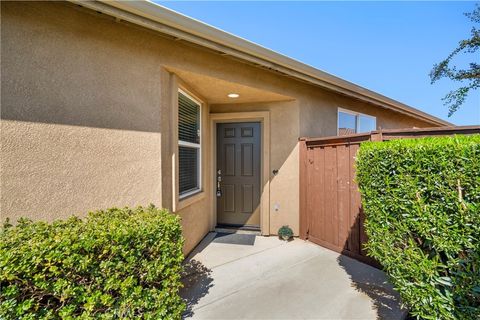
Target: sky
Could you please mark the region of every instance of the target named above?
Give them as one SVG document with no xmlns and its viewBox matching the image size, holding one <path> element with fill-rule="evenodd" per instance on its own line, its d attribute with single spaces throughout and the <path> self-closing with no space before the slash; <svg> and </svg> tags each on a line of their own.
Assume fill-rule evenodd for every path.
<svg viewBox="0 0 480 320">
<path fill-rule="evenodd" d="M 327 2 L 247 1 L 243 2 L 211 1 L 156 1 L 157 3 L 290 57 L 424 111 L 458 125 L 480 124 L 480 90 L 471 92 L 464 105 L 452 117 L 448 118 L 448 111 L 441 100 L 449 91 L 458 88 L 460 84 L 444 79 L 432 85 L 428 75 L 434 63 L 438 63 L 457 47 L 459 41 L 468 37 L 473 24 L 463 13 L 474 10 L 475 2 Z M 480 62 L 480 55 L 470 55 L 462 56 L 456 61 L 460 67 L 469 62 Z"/>
</svg>

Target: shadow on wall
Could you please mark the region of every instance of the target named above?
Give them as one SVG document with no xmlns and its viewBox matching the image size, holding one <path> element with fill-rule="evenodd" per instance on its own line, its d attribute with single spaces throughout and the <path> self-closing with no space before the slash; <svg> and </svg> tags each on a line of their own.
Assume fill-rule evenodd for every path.
<svg viewBox="0 0 480 320">
<path fill-rule="evenodd" d="M 408 310 L 401 307 L 401 302 L 400 295 L 394 289 L 388 280 L 388 276 L 381 270 L 373 267 L 365 268 L 364 264 L 345 255 L 340 255 L 337 259 L 338 264 L 342 267 L 349 276 L 353 286 L 356 290 L 365 294 L 370 298 L 377 313 L 377 319 L 381 320 L 400 319 L 405 318 Z M 358 241 L 359 227 L 359 222 L 364 219 L 357 218 L 350 230 L 349 235 L 344 247 L 347 248 L 347 245 L 353 241 Z M 347 249 L 341 253 L 346 254 Z M 381 266 L 377 263 L 373 263 L 379 266 Z"/>
<path fill-rule="evenodd" d="M 145 32 L 138 32 L 133 29 L 111 21 L 106 15 L 94 16 L 72 4 L 47 2 L 38 3 L 2 2 L 2 46 L 1 119 L 6 120 L 134 131 L 159 133 L 160 127 L 162 96 L 162 89 L 166 84 L 168 74 L 162 70 L 158 54 L 157 38 Z M 153 44 L 145 47 L 144 43 Z"/>
<path fill-rule="evenodd" d="M 189 317 L 193 316 L 193 308 L 199 301 L 203 297 L 208 294 L 209 290 L 213 285 L 213 278 L 210 276 L 211 270 L 204 266 L 201 262 L 192 259 L 186 261 L 184 265 L 184 272 L 182 276 L 182 282 L 184 286 L 180 291 L 180 295 L 185 301 L 186 305 L 186 309 L 183 315 L 185 317 Z"/>
</svg>

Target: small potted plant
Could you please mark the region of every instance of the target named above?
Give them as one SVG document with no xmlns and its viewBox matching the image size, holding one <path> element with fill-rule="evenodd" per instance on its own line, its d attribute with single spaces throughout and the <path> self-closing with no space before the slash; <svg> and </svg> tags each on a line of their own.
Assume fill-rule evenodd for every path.
<svg viewBox="0 0 480 320">
<path fill-rule="evenodd" d="M 291 240 L 293 236 L 293 232 L 291 228 L 287 225 L 284 225 L 286 226 L 282 226 L 278 231 L 278 234 L 279 238 L 283 239 L 283 240 L 287 241 Z"/>
</svg>

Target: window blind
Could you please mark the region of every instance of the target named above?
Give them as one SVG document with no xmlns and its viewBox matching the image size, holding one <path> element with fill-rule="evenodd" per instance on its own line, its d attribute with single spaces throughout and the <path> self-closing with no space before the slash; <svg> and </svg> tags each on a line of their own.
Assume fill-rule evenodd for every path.
<svg viewBox="0 0 480 320">
<path fill-rule="evenodd" d="M 179 103 L 178 118 L 179 140 L 187 142 L 196 143 L 200 143 L 199 128 L 200 130 L 200 106 L 180 92 L 179 93 Z"/>
<path fill-rule="evenodd" d="M 187 147 L 179 146 L 179 190 L 180 194 L 184 194 L 199 188 L 198 181 L 198 154 L 199 149 Z"/>
<path fill-rule="evenodd" d="M 195 101 L 183 92 L 179 91 L 178 96 L 178 140 L 179 148 L 178 152 L 179 164 L 179 196 L 186 196 L 201 190 L 200 167 L 201 148 L 200 141 L 201 122 L 200 109 L 200 104 Z"/>
</svg>

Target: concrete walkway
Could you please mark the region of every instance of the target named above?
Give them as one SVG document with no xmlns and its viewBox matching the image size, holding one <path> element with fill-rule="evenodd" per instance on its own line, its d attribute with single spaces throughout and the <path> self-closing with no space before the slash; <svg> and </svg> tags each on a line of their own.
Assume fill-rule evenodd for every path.
<svg viewBox="0 0 480 320">
<path fill-rule="evenodd" d="M 201 319 L 391 319 L 402 319 L 406 311 L 400 309 L 397 296 L 387 282 L 384 273 L 376 269 L 316 245 L 300 240 L 285 242 L 273 237 L 250 236 L 254 243 L 240 244 L 230 241 L 219 241 L 212 232 L 202 242 L 186 261 L 185 287 L 181 293 L 187 302 L 187 311 L 184 318 Z"/>
</svg>

